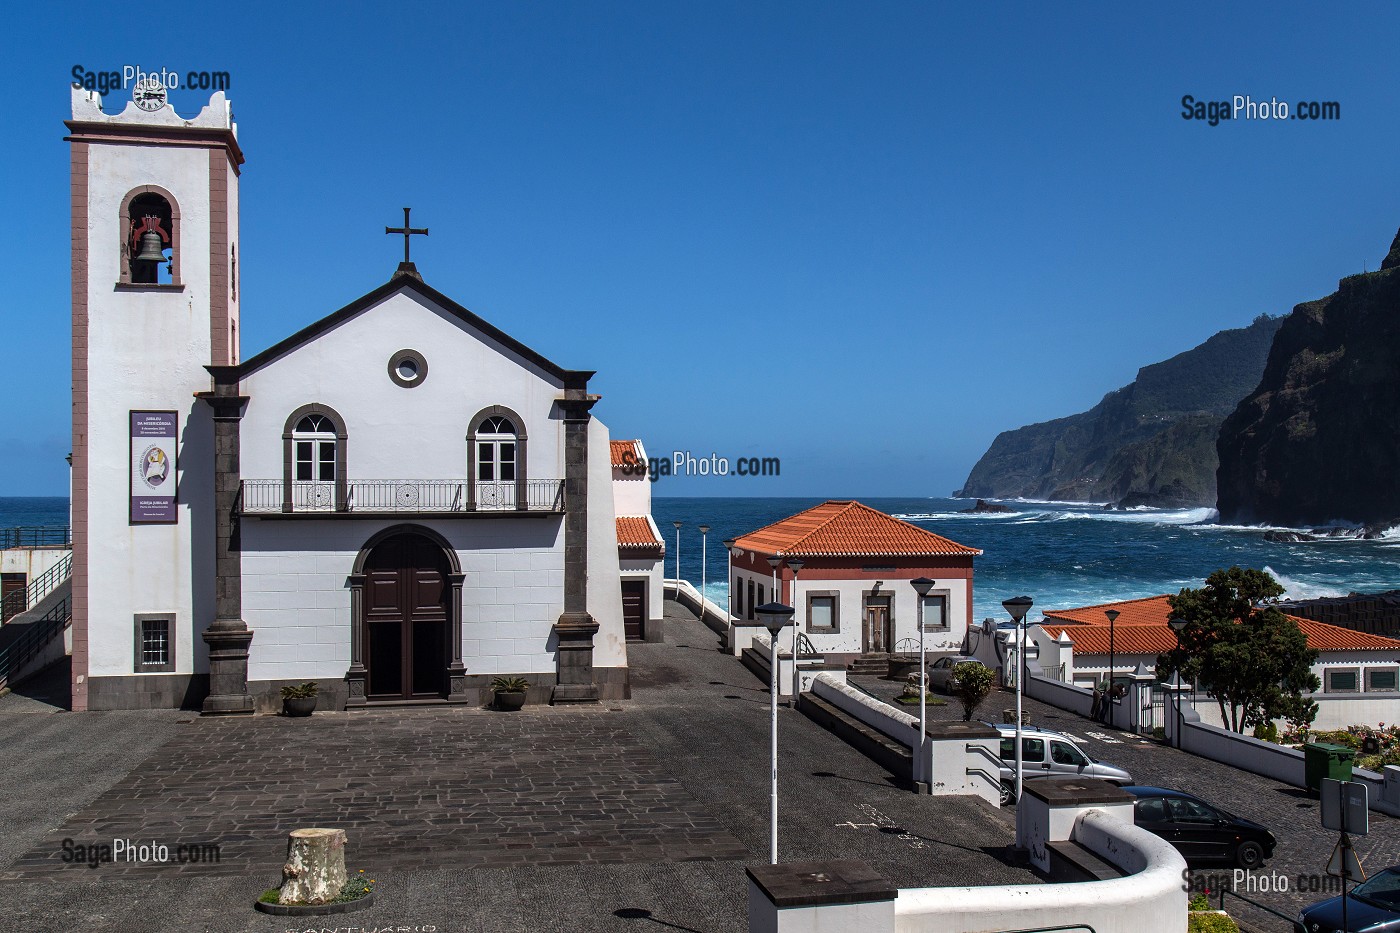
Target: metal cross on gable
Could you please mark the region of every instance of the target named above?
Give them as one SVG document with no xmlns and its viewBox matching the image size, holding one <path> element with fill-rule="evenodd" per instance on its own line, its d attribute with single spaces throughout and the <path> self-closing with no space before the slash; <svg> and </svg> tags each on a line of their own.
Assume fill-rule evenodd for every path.
<svg viewBox="0 0 1400 933">
<path fill-rule="evenodd" d="M 410 265 L 410 235 L 428 235 L 428 228 L 412 228 L 410 224 L 410 207 L 404 207 L 404 223 L 402 228 L 391 228 L 386 226 L 386 234 L 401 234 L 404 238 L 404 264 Z"/>
</svg>

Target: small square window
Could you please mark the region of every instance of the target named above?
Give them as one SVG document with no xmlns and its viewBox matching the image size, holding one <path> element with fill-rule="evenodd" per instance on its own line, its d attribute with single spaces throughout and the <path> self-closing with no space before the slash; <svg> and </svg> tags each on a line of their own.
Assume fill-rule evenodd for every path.
<svg viewBox="0 0 1400 933">
<path fill-rule="evenodd" d="M 137 614 L 134 619 L 134 673 L 175 672 L 175 633 L 174 616 L 169 614 Z"/>
<path fill-rule="evenodd" d="M 1326 670 L 1325 677 L 1325 691 L 1329 693 L 1354 693 L 1360 691 L 1358 670 L 1353 669 Z"/>
<path fill-rule="evenodd" d="M 1395 668 L 1373 668 L 1366 672 L 1368 692 L 1396 692 L 1400 685 L 1400 679 L 1396 676 L 1400 672 Z"/>
<path fill-rule="evenodd" d="M 835 591 L 815 591 L 806 594 L 806 631 L 815 634 L 835 634 L 840 632 L 840 618 L 839 593 Z"/>
<path fill-rule="evenodd" d="M 947 615 L 947 596 L 942 594 L 931 594 L 923 599 L 923 624 L 926 632 L 932 632 L 949 631 L 949 626 Z"/>
</svg>

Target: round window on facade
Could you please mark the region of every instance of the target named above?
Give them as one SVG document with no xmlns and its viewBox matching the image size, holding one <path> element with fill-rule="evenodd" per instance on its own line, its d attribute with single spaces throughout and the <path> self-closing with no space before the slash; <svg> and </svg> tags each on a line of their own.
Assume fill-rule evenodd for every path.
<svg viewBox="0 0 1400 933">
<path fill-rule="evenodd" d="M 425 358 L 419 352 L 409 349 L 404 349 L 393 354 L 388 365 L 388 373 L 392 381 L 402 387 L 415 387 L 423 382 L 427 373 L 427 366 Z"/>
</svg>

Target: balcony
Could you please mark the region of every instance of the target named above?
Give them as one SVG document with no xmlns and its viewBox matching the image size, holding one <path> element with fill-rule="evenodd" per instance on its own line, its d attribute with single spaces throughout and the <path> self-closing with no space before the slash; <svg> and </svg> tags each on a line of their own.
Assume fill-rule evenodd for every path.
<svg viewBox="0 0 1400 933">
<path fill-rule="evenodd" d="M 283 480 L 243 480 L 240 497 L 240 514 L 259 517 L 314 516 L 325 518 L 430 515 L 441 517 L 504 516 L 523 514 L 563 514 L 565 507 L 563 479 L 536 479 L 523 482 L 476 482 L 474 503 L 471 486 L 464 480 L 359 480 L 346 482 L 344 505 L 338 504 L 336 482 L 291 482 L 290 498 Z"/>
</svg>

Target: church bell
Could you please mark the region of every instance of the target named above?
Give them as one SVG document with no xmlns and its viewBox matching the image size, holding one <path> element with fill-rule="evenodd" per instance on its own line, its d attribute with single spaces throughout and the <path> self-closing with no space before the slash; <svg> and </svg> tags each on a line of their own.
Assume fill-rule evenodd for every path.
<svg viewBox="0 0 1400 933">
<path fill-rule="evenodd" d="M 163 262 L 166 258 L 162 251 L 162 238 L 159 232 L 152 230 L 147 230 L 141 237 L 139 254 L 134 258 L 138 261 L 146 261 Z"/>
</svg>

